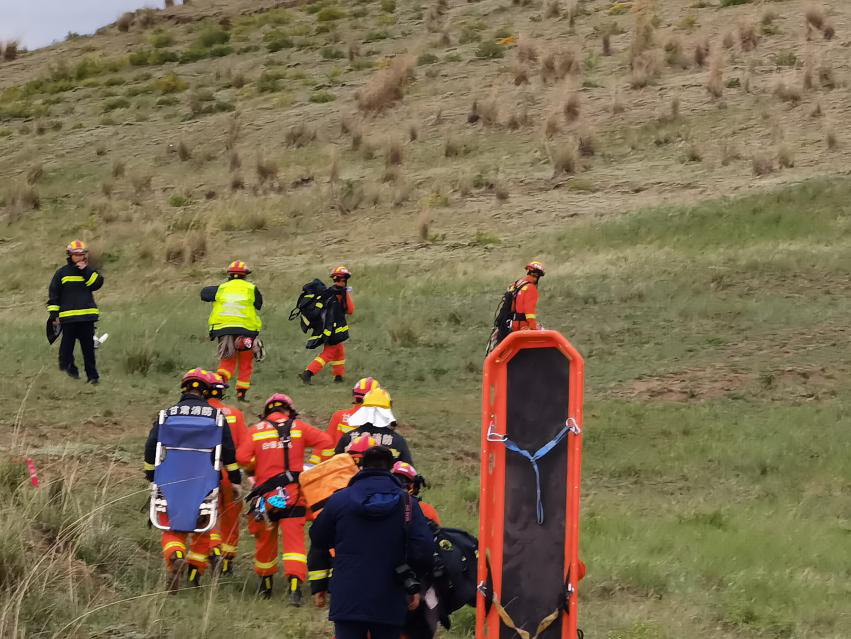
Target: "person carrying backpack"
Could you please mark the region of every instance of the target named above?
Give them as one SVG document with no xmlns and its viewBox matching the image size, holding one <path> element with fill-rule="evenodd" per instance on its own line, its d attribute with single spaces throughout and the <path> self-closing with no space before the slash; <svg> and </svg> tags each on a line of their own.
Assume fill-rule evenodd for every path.
<svg viewBox="0 0 851 639">
<path fill-rule="evenodd" d="M 76 342 L 80 343 L 88 383 L 99 384 L 99 374 L 96 367 L 95 346 L 95 324 L 99 318 L 99 310 L 94 300 L 93 293 L 103 287 L 104 277 L 89 265 L 87 246 L 81 241 L 75 240 L 66 246 L 67 263 L 56 271 L 50 282 L 47 308 L 49 313 L 48 325 L 54 332 L 54 340 L 61 327 L 62 337 L 59 349 L 59 369 L 75 379 L 79 379 L 79 371 L 74 360 L 74 350 Z"/>
<path fill-rule="evenodd" d="M 210 533 L 195 534 L 178 530 L 163 530 L 161 544 L 169 578 L 167 584 L 168 590 L 177 590 L 184 565 L 189 564 L 188 580 L 191 586 L 200 586 L 200 578 L 207 568 L 210 549 Z M 217 411 L 207 400 L 216 383 L 216 375 L 200 368 L 194 368 L 185 373 L 181 380 L 181 396 L 177 403 L 164 411 L 166 421 L 171 417 L 192 416 L 214 419 Z M 236 462 L 234 445 L 229 428 L 222 430 L 221 449 L 221 465 L 238 500 L 240 492 L 241 473 Z M 146 480 L 154 482 L 161 425 L 159 417 L 154 422 L 147 439 L 144 451 L 144 469 Z"/>
<path fill-rule="evenodd" d="M 255 486 L 246 498 L 250 505 L 249 530 L 256 538 L 255 571 L 260 578 L 258 594 L 265 598 L 271 597 L 273 589 L 273 577 L 277 572 L 279 533 L 282 539 L 284 571 L 289 587 L 290 603 L 300 605 L 302 596 L 301 585 L 307 578 L 307 560 L 304 531 L 307 509 L 297 478 L 304 467 L 305 449 L 312 448 L 310 463 L 317 464 L 333 456 L 332 441 L 326 433 L 299 419 L 292 399 L 285 394 L 275 393 L 265 403 L 260 422 L 251 427 L 237 450 L 237 460 L 244 469 L 254 472 Z"/>
<path fill-rule="evenodd" d="M 351 277 L 351 273 L 346 267 L 341 265 L 335 268 L 330 275 L 334 285 L 328 290 L 324 303 L 328 305 L 323 314 L 324 320 L 324 329 L 321 337 L 324 348 L 322 352 L 312 360 L 303 372 L 297 376 L 306 384 L 310 384 L 313 376 L 317 375 L 326 365 L 330 365 L 334 376 L 334 382 L 340 383 L 344 382 L 345 368 L 345 346 L 343 342 L 347 339 L 349 329 L 345 316 L 354 314 L 354 304 L 348 282 Z"/>
<path fill-rule="evenodd" d="M 227 383 L 237 373 L 236 391 L 238 400 L 246 401 L 246 392 L 250 389 L 254 358 L 262 359 L 262 344 L 258 337 L 262 324 L 258 311 L 262 308 L 263 298 L 257 286 L 245 279 L 251 271 L 245 262 L 237 260 L 230 263 L 227 269 L 228 281 L 218 285 L 204 287 L 200 293 L 201 301 L 210 302 L 213 306 L 209 319 L 209 330 L 210 340 L 218 339 L 219 366 L 217 372 Z"/>
<path fill-rule="evenodd" d="M 539 279 L 545 275 L 543 264 L 536 260 L 526 265 L 526 276 L 514 282 L 505 292 L 496 311 L 493 329 L 485 352 L 489 353 L 512 332 L 523 330 L 538 330 L 539 326 L 537 319 L 538 287 Z"/>
</svg>

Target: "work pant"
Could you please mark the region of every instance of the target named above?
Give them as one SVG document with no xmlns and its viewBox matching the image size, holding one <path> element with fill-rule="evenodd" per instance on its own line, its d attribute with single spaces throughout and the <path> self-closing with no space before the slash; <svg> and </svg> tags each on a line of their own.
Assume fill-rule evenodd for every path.
<svg viewBox="0 0 851 639">
<path fill-rule="evenodd" d="M 307 366 L 307 370 L 315 375 L 319 373 L 326 364 L 331 364 L 332 371 L 335 376 L 344 376 L 345 372 L 345 350 L 344 343 L 333 345 L 326 345 L 321 353 Z"/>
<path fill-rule="evenodd" d="M 296 577 L 303 582 L 307 579 L 307 561 L 304 532 L 305 518 L 303 513 L 301 516 L 285 518 L 270 524 L 249 517 L 249 531 L 256 539 L 255 558 L 255 572 L 262 577 L 276 574 L 277 570 L 278 538 L 280 532 L 283 549 L 282 557 L 284 574 L 289 577 Z M 296 507 L 297 512 L 304 512 L 303 508 Z"/>
<path fill-rule="evenodd" d="M 59 349 L 59 369 L 74 375 L 80 375 L 75 363 L 74 354 L 75 341 L 79 341 L 83 357 L 85 370 L 89 380 L 94 380 L 100 378 L 96 366 L 94 342 L 95 328 L 95 322 L 68 322 L 62 324 L 62 334 Z"/>
<path fill-rule="evenodd" d="M 236 556 L 240 532 L 240 518 L 242 511 L 242 500 L 233 500 L 233 494 L 232 485 L 227 476 L 227 471 L 222 472 L 223 477 L 220 483 L 220 491 L 219 504 L 220 512 L 217 527 L 211 535 L 211 549 L 220 548 L 222 556 L 226 558 L 232 558 Z"/>
<path fill-rule="evenodd" d="M 162 538 L 162 552 L 167 565 L 170 571 L 172 565 L 170 560 L 173 553 L 180 550 L 187 560 L 190 565 L 198 569 L 199 573 L 203 574 L 207 568 L 210 549 L 210 533 L 196 534 L 183 532 L 163 531 Z M 187 541 L 190 536 L 189 549 L 187 554 Z"/>
<path fill-rule="evenodd" d="M 241 351 L 237 350 L 233 357 L 220 360 L 218 372 L 226 381 L 230 381 L 234 374 L 238 369 L 236 386 L 237 390 L 246 390 L 250 388 L 254 362 L 253 351 L 249 350 Z"/>
<path fill-rule="evenodd" d="M 335 639 L 399 639 L 401 635 L 402 627 L 384 624 L 352 621 L 337 621 L 335 624 Z"/>
</svg>

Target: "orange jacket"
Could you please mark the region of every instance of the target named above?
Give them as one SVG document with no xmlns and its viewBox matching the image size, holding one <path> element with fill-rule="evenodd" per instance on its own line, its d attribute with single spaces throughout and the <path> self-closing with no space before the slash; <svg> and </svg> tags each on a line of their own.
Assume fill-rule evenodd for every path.
<svg viewBox="0 0 851 639">
<path fill-rule="evenodd" d="M 333 414 L 329 422 L 326 432 L 332 439 L 333 446 L 334 448 L 342 436 L 355 429 L 348 425 L 348 418 L 362 406 L 356 405 L 348 409 L 339 410 Z"/>
<path fill-rule="evenodd" d="M 256 484 L 261 484 L 273 477 L 288 471 L 299 472 L 303 470 L 306 448 L 312 449 L 310 463 L 318 463 L 333 457 L 333 443 L 327 434 L 299 419 L 294 419 L 290 432 L 289 455 L 289 468 L 285 468 L 285 460 L 284 447 L 272 422 L 287 421 L 283 413 L 273 413 L 248 429 L 247 435 L 237 448 L 237 462 L 244 468 L 254 470 Z"/>
<path fill-rule="evenodd" d="M 512 322 L 512 331 L 527 330 L 537 330 L 537 314 L 538 292 L 537 285 L 529 275 L 519 281 L 518 286 L 523 286 L 515 298 L 513 312 L 519 314 L 525 315 L 525 320 L 520 320 Z M 522 283 L 526 283 L 524 287 Z"/>
<path fill-rule="evenodd" d="M 215 398 L 211 398 L 207 400 L 209 404 L 223 413 L 230 428 L 231 434 L 235 447 L 238 448 L 247 435 L 247 428 L 242 411 L 233 407 L 225 405 L 220 399 Z"/>
<path fill-rule="evenodd" d="M 438 526 L 442 526 L 442 523 L 438 514 L 436 510 L 432 505 L 420 500 L 419 503 L 421 509 L 426 518 L 432 521 Z"/>
</svg>

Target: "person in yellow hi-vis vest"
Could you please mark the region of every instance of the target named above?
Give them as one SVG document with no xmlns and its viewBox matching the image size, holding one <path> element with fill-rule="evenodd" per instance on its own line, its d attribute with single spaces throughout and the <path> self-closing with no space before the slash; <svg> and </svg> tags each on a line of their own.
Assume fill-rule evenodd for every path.
<svg viewBox="0 0 851 639">
<path fill-rule="evenodd" d="M 200 294 L 202 300 L 214 304 L 209 319 L 209 334 L 211 340 L 218 339 L 218 355 L 220 360 L 217 373 L 227 382 L 236 374 L 237 379 L 236 386 L 237 398 L 241 401 L 246 401 L 246 395 L 251 383 L 254 359 L 262 359 L 263 349 L 262 344 L 258 336 L 262 325 L 258 312 L 262 306 L 263 300 L 259 289 L 252 283 L 247 281 L 246 276 L 252 272 L 244 261 L 237 260 L 230 263 L 227 270 L 229 280 L 217 286 L 204 287 Z"/>
</svg>

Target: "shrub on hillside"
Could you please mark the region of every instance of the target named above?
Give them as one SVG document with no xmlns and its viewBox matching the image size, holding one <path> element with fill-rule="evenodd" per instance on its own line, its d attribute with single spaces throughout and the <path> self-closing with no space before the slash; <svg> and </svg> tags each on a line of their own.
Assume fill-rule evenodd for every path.
<svg viewBox="0 0 851 639">
<path fill-rule="evenodd" d="M 410 56 L 401 56 L 394 59 L 390 67 L 379 71 L 371 77 L 365 88 L 357 93 L 357 101 L 359 109 L 366 112 L 380 113 L 402 99 L 405 87 L 414 77 L 413 71 L 415 64 L 415 59 Z"/>
</svg>

